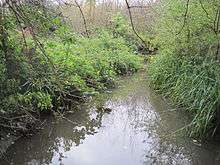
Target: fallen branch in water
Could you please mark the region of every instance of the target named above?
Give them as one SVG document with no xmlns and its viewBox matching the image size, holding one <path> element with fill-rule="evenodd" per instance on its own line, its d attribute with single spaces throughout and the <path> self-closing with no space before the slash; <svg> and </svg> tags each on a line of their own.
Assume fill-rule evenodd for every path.
<svg viewBox="0 0 220 165">
<path fill-rule="evenodd" d="M 63 115 L 65 114 L 63 114 L 58 111 L 56 112 L 54 112 L 58 114 L 58 117 L 60 117 L 70 123 L 74 125 L 75 127 L 78 123 L 72 121 L 66 117 Z"/>
</svg>

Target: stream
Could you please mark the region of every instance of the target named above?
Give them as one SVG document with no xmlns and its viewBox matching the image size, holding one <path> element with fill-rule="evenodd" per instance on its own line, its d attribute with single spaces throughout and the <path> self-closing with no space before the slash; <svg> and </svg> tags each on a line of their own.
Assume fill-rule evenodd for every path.
<svg viewBox="0 0 220 165">
<path fill-rule="evenodd" d="M 202 143 L 188 137 L 183 133 L 174 134 L 173 132 L 180 129 L 185 125 L 189 123 L 189 116 L 180 110 L 176 110 L 163 99 L 152 91 L 148 86 L 146 73 L 141 72 L 129 77 L 121 78 L 118 83 L 118 87 L 111 91 L 101 94 L 90 101 L 80 106 L 79 110 L 75 110 L 65 116 L 69 120 L 48 118 L 44 129 L 38 133 L 30 137 L 24 137 L 18 140 L 12 145 L 9 148 L 3 159 L 0 159 L 0 165 L 148 165 L 152 164 L 159 165 L 215 165 L 220 164 L 220 143 L 216 141 Z"/>
</svg>

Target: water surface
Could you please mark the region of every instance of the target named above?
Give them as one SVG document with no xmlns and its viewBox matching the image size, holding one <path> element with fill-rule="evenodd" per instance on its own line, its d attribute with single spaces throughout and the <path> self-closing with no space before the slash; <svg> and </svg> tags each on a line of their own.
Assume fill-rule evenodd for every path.
<svg viewBox="0 0 220 165">
<path fill-rule="evenodd" d="M 182 112 L 176 111 L 170 106 L 160 97 L 156 95 L 149 89 L 145 73 L 139 73 L 134 76 L 121 79 L 119 83 L 119 87 L 110 93 L 102 94 L 88 103 L 81 106 L 79 110 L 67 114 L 65 119 L 48 119 L 44 130 L 31 137 L 19 139 L 15 144 L 11 146 L 5 156 L 0 162 L 1 165 L 81 165 L 150 165 L 148 164 L 163 165 L 175 164 L 184 165 L 214 165 L 220 164 L 220 147 L 219 142 L 200 143 L 183 135 L 169 136 L 172 132 L 181 128 L 188 123 L 188 116 Z"/>
</svg>

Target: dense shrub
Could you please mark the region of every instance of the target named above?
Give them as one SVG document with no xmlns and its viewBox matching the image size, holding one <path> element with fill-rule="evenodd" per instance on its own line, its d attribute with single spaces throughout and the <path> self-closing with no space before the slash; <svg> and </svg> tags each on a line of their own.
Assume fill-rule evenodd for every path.
<svg viewBox="0 0 220 165">
<path fill-rule="evenodd" d="M 47 34 L 46 30 L 39 31 L 41 37 L 37 40 L 31 36 L 26 36 L 26 42 L 27 46 L 24 52 L 24 45 L 19 43 L 23 42 L 19 31 L 16 27 L 12 30 L 8 29 L 8 36 L 10 37 L 9 48 L 13 57 L 11 60 L 13 64 L 11 67 L 13 74 L 8 77 L 7 73 L 8 69 L 5 64 L 4 55 L 0 56 L 3 59 L 0 64 L 1 70 L 0 88 L 1 94 L 0 108 L 2 113 L 23 113 L 22 109 L 26 109 L 32 111 L 42 111 L 61 106 L 63 106 L 63 99 L 83 98 L 84 96 L 91 95 L 104 90 L 108 87 L 114 85 L 115 76 L 136 72 L 141 66 L 141 60 L 138 56 L 133 54 L 132 46 L 128 45 L 124 38 L 120 36 L 116 37 L 112 32 L 105 30 L 100 30 L 100 34 L 87 38 L 83 37 L 73 33 L 67 25 L 61 23 L 61 19 L 56 18 L 52 21 L 58 28 L 54 34 Z M 43 43 L 39 47 L 38 42 Z M 47 37 L 43 37 L 44 32 Z"/>
</svg>

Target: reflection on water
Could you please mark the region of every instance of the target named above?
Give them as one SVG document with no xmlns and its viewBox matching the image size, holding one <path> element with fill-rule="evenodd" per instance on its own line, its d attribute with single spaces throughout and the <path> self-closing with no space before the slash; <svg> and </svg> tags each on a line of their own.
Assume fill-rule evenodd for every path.
<svg viewBox="0 0 220 165">
<path fill-rule="evenodd" d="M 30 138 L 23 138 L 17 141 L 8 151 L 3 160 L 0 160 L 0 165 L 46 165 L 50 164 L 57 165 L 132 165 L 165 164 L 199 164 L 203 165 L 220 163 L 220 146 L 217 142 L 206 144 L 194 144 L 192 139 L 179 135 L 168 139 L 167 135 L 188 123 L 187 115 L 175 111 L 160 98 L 150 91 L 148 87 L 145 75 L 141 73 L 135 76 L 121 80 L 120 84 L 121 86 L 110 94 L 103 94 L 99 97 L 95 98 L 91 102 L 81 106 L 81 109 L 65 116 L 73 122 L 66 120 L 62 120 L 48 119 L 47 124 L 44 130 Z M 108 107 L 108 111 L 104 110 Z"/>
</svg>

